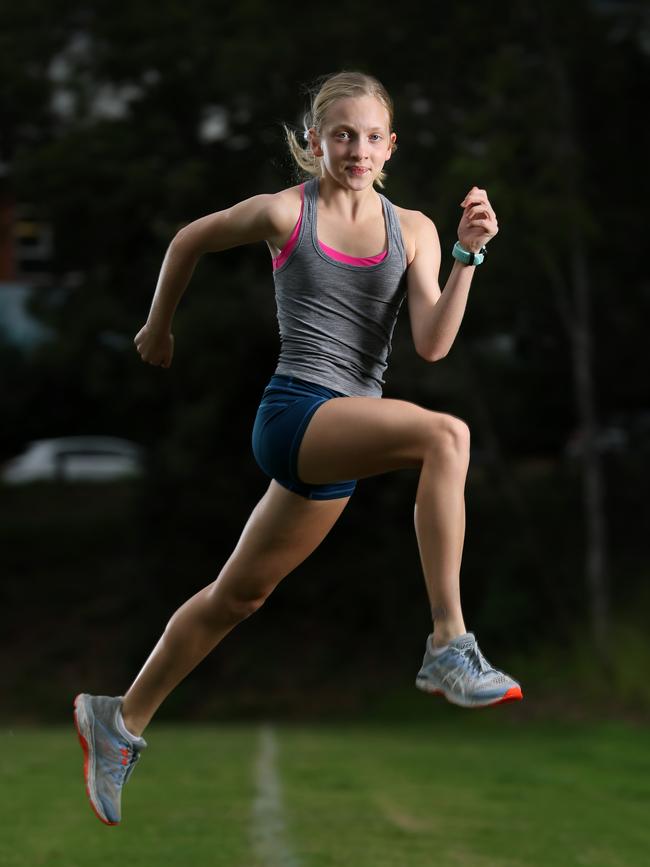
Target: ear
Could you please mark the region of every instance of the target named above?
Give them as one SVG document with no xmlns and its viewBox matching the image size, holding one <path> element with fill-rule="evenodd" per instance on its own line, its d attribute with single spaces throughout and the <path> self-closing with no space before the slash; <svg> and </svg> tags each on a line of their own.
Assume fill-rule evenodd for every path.
<svg viewBox="0 0 650 867">
<path fill-rule="evenodd" d="M 323 157 L 323 152 L 320 143 L 320 137 L 314 127 L 310 127 L 308 131 L 309 140 L 309 145 L 314 156 L 319 157 Z"/>
<path fill-rule="evenodd" d="M 390 134 L 389 141 L 390 142 L 388 152 L 386 157 L 386 161 L 390 159 L 392 155 L 393 151 L 393 144 L 396 148 L 397 137 L 395 132 Z"/>
</svg>

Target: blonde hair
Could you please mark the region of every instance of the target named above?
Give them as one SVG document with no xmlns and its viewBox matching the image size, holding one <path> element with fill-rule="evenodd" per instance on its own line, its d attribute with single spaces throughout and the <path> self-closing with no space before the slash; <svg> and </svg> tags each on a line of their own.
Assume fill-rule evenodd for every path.
<svg viewBox="0 0 650 867">
<path fill-rule="evenodd" d="M 373 76 L 353 71 L 343 71 L 319 79 L 314 87 L 309 89 L 311 104 L 303 119 L 303 139 L 308 142 L 308 129 L 313 127 L 320 133 L 328 111 L 334 102 L 343 98 L 366 96 L 372 96 L 378 99 L 387 110 L 389 121 L 389 132 L 392 132 L 393 118 L 393 103 L 385 87 Z M 283 124 L 287 145 L 302 177 L 323 176 L 322 158 L 314 155 L 310 148 L 301 145 L 295 131 Z M 383 189 L 386 173 L 382 171 L 374 181 Z M 391 142 L 391 152 L 396 151 L 397 145 Z"/>
</svg>

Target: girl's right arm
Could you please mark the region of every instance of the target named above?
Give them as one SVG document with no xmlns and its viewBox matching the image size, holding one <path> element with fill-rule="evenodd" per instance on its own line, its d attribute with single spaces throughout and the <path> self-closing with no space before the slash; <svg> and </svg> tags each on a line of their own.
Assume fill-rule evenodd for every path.
<svg viewBox="0 0 650 867">
<path fill-rule="evenodd" d="M 169 367 L 173 358 L 174 339 L 170 329 L 177 306 L 191 278 L 198 260 L 203 253 L 220 251 L 244 244 L 288 236 L 297 216 L 292 213 L 291 200 L 283 193 L 258 195 L 237 204 L 230 208 L 207 215 L 180 229 L 170 244 L 164 258 L 147 321 L 133 340 L 143 361 L 158 366 Z"/>
</svg>

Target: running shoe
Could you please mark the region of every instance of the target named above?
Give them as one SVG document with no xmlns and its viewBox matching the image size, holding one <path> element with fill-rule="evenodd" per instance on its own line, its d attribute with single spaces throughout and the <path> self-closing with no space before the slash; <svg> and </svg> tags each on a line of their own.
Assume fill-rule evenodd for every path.
<svg viewBox="0 0 650 867">
<path fill-rule="evenodd" d="M 84 756 L 84 773 L 87 793 L 92 807 L 98 818 L 107 825 L 117 825 L 121 818 L 121 795 L 123 787 L 130 777 L 143 749 L 148 745 L 142 737 L 135 737 L 128 734 L 121 718 L 122 697 L 97 696 L 86 694 L 78 694 L 74 702 L 74 719 Z"/>
<path fill-rule="evenodd" d="M 416 679 L 416 687 L 427 693 L 443 695 L 449 702 L 463 707 L 474 708 L 484 707 L 501 703 L 519 700 L 523 698 L 521 687 L 516 681 L 503 672 L 496 669 L 485 659 L 479 648 L 473 633 L 467 633 L 455 638 L 437 652 L 432 645 L 432 635 L 428 636 L 423 663 Z"/>
</svg>

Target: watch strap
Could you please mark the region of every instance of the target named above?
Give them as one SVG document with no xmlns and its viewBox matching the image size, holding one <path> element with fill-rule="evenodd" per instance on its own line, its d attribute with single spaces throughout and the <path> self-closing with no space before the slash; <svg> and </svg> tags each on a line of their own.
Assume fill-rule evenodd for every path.
<svg viewBox="0 0 650 867">
<path fill-rule="evenodd" d="M 457 241 L 452 250 L 452 256 L 465 265 L 480 265 L 484 260 L 486 252 L 486 247 L 484 246 L 477 252 L 468 251 Z"/>
</svg>

